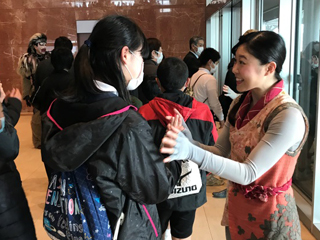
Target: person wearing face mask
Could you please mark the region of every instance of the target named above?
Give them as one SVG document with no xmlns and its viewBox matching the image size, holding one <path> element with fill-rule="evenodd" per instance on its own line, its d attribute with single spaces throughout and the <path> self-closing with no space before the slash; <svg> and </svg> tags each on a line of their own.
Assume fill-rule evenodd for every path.
<svg viewBox="0 0 320 240">
<path fill-rule="evenodd" d="M 218 96 L 217 85 L 217 81 L 213 75 L 216 71 L 219 63 L 220 55 L 215 49 L 211 48 L 206 48 L 201 54 L 199 58 L 200 66 L 199 70 L 192 76 L 190 82 L 190 86 L 193 86 L 194 95 L 195 99 L 208 105 L 210 109 L 216 116 L 219 120 L 220 128 L 222 128 L 224 124 L 224 116 L 223 112 Z"/>
<path fill-rule="evenodd" d="M 27 106 L 31 107 L 31 97 L 36 89 L 35 82 L 36 84 L 35 74 L 39 63 L 44 60 L 50 58 L 50 53 L 46 51 L 46 47 L 47 39 L 46 35 L 42 33 L 36 33 L 30 38 L 28 46 L 27 52 L 20 57 L 18 63 L 17 73 L 22 77 L 22 99 L 26 101 Z M 32 132 L 32 138 L 33 144 L 35 148 L 41 148 L 41 119 L 40 112 L 35 108 L 33 108 L 33 114 L 31 122 Z"/>
<path fill-rule="evenodd" d="M 163 58 L 163 54 L 160 40 L 156 38 L 148 38 L 147 41 L 149 49 L 149 52 L 147 57 L 144 62 L 144 80 L 142 84 L 138 87 L 138 96 L 144 105 L 145 104 L 152 100 L 152 99 L 162 92 L 160 90 L 156 81 L 157 76 L 157 72 L 158 66 L 161 62 Z"/>
<path fill-rule="evenodd" d="M 106 16 L 97 23 L 89 37 L 81 47 L 75 59 L 74 66 L 75 80 L 65 94 L 52 102 L 42 121 L 43 131 L 42 160 L 54 170 L 60 172 L 69 171 L 73 172 L 81 166 L 85 166 L 100 196 L 107 213 L 113 235 L 115 233 L 118 220 L 122 217 L 118 240 L 126 240 L 147 239 L 156 240 L 161 239 L 161 229 L 156 204 L 167 199 L 178 180 L 181 172 L 180 163 L 173 171 L 169 171 L 162 162 L 163 158 L 154 142 L 151 129 L 146 120 L 138 113 L 136 108 L 131 105 L 129 91 L 137 88 L 143 82 L 144 70 L 143 58 L 148 56 L 148 43 L 141 29 L 131 20 L 124 16 Z"/>
<path fill-rule="evenodd" d="M 200 66 L 200 63 L 198 59 L 204 49 L 204 40 L 202 37 L 198 36 L 193 36 L 189 41 L 189 46 L 190 50 L 186 55 L 183 60 L 187 65 L 188 67 L 189 74 L 189 78 L 191 78 L 193 74 L 197 72 Z"/>
</svg>

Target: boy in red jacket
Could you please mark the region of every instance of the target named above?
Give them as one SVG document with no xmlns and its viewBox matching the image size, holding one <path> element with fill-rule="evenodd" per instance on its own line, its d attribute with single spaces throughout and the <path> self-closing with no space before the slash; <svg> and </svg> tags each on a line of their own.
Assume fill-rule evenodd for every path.
<svg viewBox="0 0 320 240">
<path fill-rule="evenodd" d="M 166 131 L 167 121 L 165 116 L 175 116 L 174 109 L 177 109 L 182 115 L 186 123 L 192 134 L 194 140 L 207 145 L 213 145 L 218 135 L 209 107 L 205 104 L 197 101 L 193 98 L 183 92 L 189 82 L 187 66 L 181 59 L 170 57 L 162 61 L 157 70 L 158 83 L 163 93 L 159 95 L 148 103 L 140 108 L 139 111 L 143 117 L 147 120 L 152 129 L 155 143 L 160 147 L 161 141 Z M 167 200 L 157 205 L 161 224 L 162 232 L 165 232 L 170 221 L 172 239 L 189 239 L 191 238 L 196 209 L 201 206 L 206 202 L 206 173 L 197 168 L 196 171 L 200 171 L 200 188 L 196 184 L 184 187 L 185 181 L 187 175 L 191 176 L 191 170 L 184 171 L 182 163 L 182 172 L 179 180 L 173 192 Z M 177 166 L 169 163 L 169 169 Z M 189 178 L 189 183 L 196 180 Z M 188 167 L 188 161 L 184 161 Z"/>
</svg>

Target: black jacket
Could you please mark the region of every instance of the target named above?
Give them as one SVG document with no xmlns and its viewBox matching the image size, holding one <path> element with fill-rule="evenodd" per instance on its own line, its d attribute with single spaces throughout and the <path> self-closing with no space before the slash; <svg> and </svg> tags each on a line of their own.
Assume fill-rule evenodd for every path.
<svg viewBox="0 0 320 240">
<path fill-rule="evenodd" d="M 200 66 L 200 61 L 198 59 L 193 53 L 189 52 L 188 52 L 184 58 L 183 61 L 187 64 L 189 73 L 189 78 L 191 78 L 194 73 L 197 72 Z"/>
<path fill-rule="evenodd" d="M 19 142 L 17 134 L 13 124 L 16 124 L 20 116 L 21 106 L 21 101 L 9 98 L 8 110 L 4 105 L 4 112 L 6 121 L 4 130 L 0 135 L 0 224 L 0 239 L 3 240 L 9 239 L 22 240 L 32 240 L 36 239 L 35 230 L 33 222 L 25 194 L 23 190 L 19 173 L 16 168 L 14 161 L 19 152 Z"/>
<path fill-rule="evenodd" d="M 217 131 L 213 122 L 213 118 L 209 108 L 207 105 L 197 101 L 193 98 L 180 91 L 176 91 L 168 92 L 168 91 L 155 98 L 147 104 L 141 107 L 139 111 L 148 122 L 152 129 L 155 142 L 157 146 L 160 146 L 163 137 L 166 131 L 167 120 L 164 118 L 167 116 L 173 116 L 174 112 L 173 109 L 176 108 L 182 115 L 186 123 L 192 134 L 194 140 L 207 145 L 214 145 L 214 137 L 217 138 Z M 158 209 L 169 209 L 175 211 L 187 211 L 194 210 L 202 205 L 206 202 L 206 175 L 205 171 L 201 171 L 202 182 L 203 184 L 200 193 L 177 198 L 169 199 L 158 205 Z M 169 167 L 171 170 L 175 168 L 175 161 L 171 162 Z"/>
<path fill-rule="evenodd" d="M 50 110 L 51 120 L 46 113 L 43 118 L 42 160 L 54 170 L 65 171 L 71 171 L 85 163 L 99 188 L 102 200 L 106 208 L 111 227 L 113 231 L 122 211 L 125 215 L 124 223 L 120 228 L 119 240 L 160 239 L 161 233 L 157 210 L 155 204 L 165 200 L 172 190 L 178 179 L 180 172 L 179 167 L 174 176 L 165 168 L 162 156 L 159 152 L 158 148 L 154 145 L 150 127 L 146 121 L 134 110 L 120 111 L 128 105 L 119 97 L 110 97 L 103 98 L 100 93 L 99 100 L 91 96 L 86 103 L 67 103 L 61 100 L 54 102 Z M 104 116 L 111 113 L 115 115 Z"/>
</svg>

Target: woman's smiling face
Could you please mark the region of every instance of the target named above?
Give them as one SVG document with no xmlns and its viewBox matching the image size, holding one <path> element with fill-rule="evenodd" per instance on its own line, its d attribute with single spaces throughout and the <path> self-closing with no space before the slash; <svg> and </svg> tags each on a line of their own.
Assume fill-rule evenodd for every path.
<svg viewBox="0 0 320 240">
<path fill-rule="evenodd" d="M 264 85 L 263 78 L 265 74 L 265 65 L 261 65 L 260 61 L 248 52 L 245 47 L 245 43 L 239 46 L 236 52 L 235 57 L 236 60 L 232 70 L 236 77 L 237 89 L 239 92 L 243 92 L 251 90 L 256 88 L 260 88 Z"/>
</svg>

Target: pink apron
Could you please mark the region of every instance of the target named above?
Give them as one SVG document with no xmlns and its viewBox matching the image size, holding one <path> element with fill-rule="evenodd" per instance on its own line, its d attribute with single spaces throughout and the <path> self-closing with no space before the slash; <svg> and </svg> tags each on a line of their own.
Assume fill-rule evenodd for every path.
<svg viewBox="0 0 320 240">
<path fill-rule="evenodd" d="M 300 223 L 295 201 L 291 185 L 291 181 L 299 154 L 307 136 L 308 128 L 308 122 L 302 110 L 294 100 L 282 90 L 280 93 L 271 100 L 252 118 L 243 126 L 239 129 L 230 125 L 231 159 L 240 162 L 244 162 L 252 150 L 259 142 L 264 135 L 268 125 L 274 116 L 282 110 L 288 107 L 295 107 L 300 110 L 305 120 L 306 128 L 306 133 L 302 142 L 296 151 L 285 153 L 274 166 L 258 179 L 251 184 L 247 186 L 240 185 L 230 182 L 228 188 L 228 194 L 222 224 L 229 227 L 232 240 L 277 239 L 289 239 L 296 240 L 301 239 Z"/>
</svg>

